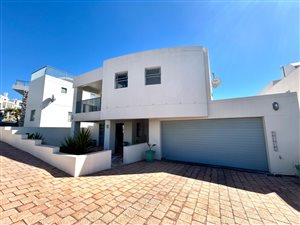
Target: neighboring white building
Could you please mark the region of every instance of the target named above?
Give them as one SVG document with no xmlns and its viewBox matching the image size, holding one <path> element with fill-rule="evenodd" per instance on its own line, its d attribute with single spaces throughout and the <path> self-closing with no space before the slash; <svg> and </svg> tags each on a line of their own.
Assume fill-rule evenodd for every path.
<svg viewBox="0 0 300 225">
<path fill-rule="evenodd" d="M 292 63 L 286 66 L 282 67 L 283 77 L 279 80 L 275 80 L 273 81 L 262 90 L 257 94 L 259 95 L 275 94 L 280 93 L 287 93 L 296 92 L 298 96 L 298 101 L 299 99 L 300 100 L 300 62 L 295 62 L 297 63 Z M 299 101 L 299 105 L 300 105 L 300 101 Z"/>
<path fill-rule="evenodd" d="M 21 100 L 13 99 L 9 99 L 8 94 L 9 93 L 5 92 L 6 93 L 0 94 L 0 119 L 4 113 L 4 110 L 7 108 L 21 108 L 21 104 L 22 102 Z"/>
<path fill-rule="evenodd" d="M 93 138 L 97 140 L 98 145 L 104 145 L 104 149 L 111 149 L 114 153 L 123 154 L 123 147 L 124 143 L 131 145 L 146 142 L 156 144 L 156 158 L 171 160 L 265 171 L 277 174 L 294 174 L 294 165 L 299 163 L 299 110 L 297 92 L 286 93 L 212 101 L 212 92 L 208 53 L 206 48 L 195 46 L 153 50 L 122 56 L 104 61 L 103 67 L 94 70 L 74 78 L 74 99 L 72 123 L 72 133 L 78 132 L 83 122 L 93 122 L 94 126 L 92 130 Z M 84 99 L 82 94 L 86 91 L 94 93 L 94 97 L 90 99 Z"/>
<path fill-rule="evenodd" d="M 64 72 L 59 70 L 52 67 L 46 66 L 33 73 L 31 77 L 31 81 L 29 85 L 24 127 L 71 127 L 71 118 L 73 103 L 73 81 L 72 76 Z"/>
</svg>

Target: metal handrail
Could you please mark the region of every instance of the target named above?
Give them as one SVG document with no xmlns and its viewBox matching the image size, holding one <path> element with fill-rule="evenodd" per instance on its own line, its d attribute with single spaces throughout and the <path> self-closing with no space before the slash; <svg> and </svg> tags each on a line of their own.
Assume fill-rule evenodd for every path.
<svg viewBox="0 0 300 225">
<path fill-rule="evenodd" d="M 74 76 L 69 73 L 63 71 L 59 69 L 55 68 L 51 66 L 45 66 L 32 73 L 32 77 L 31 80 L 35 79 L 44 75 L 49 75 L 58 78 L 64 79 L 73 80 Z"/>
</svg>

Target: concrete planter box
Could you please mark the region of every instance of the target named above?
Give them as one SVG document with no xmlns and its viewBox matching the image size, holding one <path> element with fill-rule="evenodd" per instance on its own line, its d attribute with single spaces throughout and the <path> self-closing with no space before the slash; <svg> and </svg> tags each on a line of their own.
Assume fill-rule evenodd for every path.
<svg viewBox="0 0 300 225">
<path fill-rule="evenodd" d="M 59 169 L 74 177 L 91 174 L 102 170 L 111 169 L 111 150 L 107 150 L 85 154 L 86 155 L 75 155 L 60 153 L 59 151 L 59 147 L 55 146 L 45 145 L 41 145 L 41 140 L 31 140 L 27 139 L 27 135 L 16 134 L 8 127 L 0 127 L 0 140 L 29 153 L 30 154 Z"/>
</svg>

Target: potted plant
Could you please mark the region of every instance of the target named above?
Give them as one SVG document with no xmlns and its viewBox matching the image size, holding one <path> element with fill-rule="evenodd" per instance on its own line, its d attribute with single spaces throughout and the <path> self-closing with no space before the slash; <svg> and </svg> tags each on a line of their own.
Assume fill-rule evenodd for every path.
<svg viewBox="0 0 300 225">
<path fill-rule="evenodd" d="M 157 144 L 153 144 L 147 143 L 148 147 L 148 151 L 147 149 L 145 153 L 146 159 L 146 161 L 149 162 L 153 162 L 155 158 L 155 150 L 153 150 L 153 147 L 157 146 L 155 145 Z"/>
<path fill-rule="evenodd" d="M 296 165 L 295 164 L 296 171 L 299 178 L 300 178 L 300 164 Z"/>
</svg>

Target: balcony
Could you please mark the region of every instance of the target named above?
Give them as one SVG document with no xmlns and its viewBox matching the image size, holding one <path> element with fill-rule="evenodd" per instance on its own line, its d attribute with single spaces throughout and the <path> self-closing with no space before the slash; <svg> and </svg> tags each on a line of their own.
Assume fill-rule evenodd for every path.
<svg viewBox="0 0 300 225">
<path fill-rule="evenodd" d="M 101 110 L 101 97 L 97 97 L 99 98 L 85 99 L 87 100 L 77 101 L 76 106 L 76 113 L 85 113 L 99 111 Z"/>
<path fill-rule="evenodd" d="M 29 87 L 30 81 L 16 80 L 15 84 L 12 87 L 12 89 L 19 93 L 19 94 L 24 95 L 25 92 L 29 90 Z"/>
</svg>

